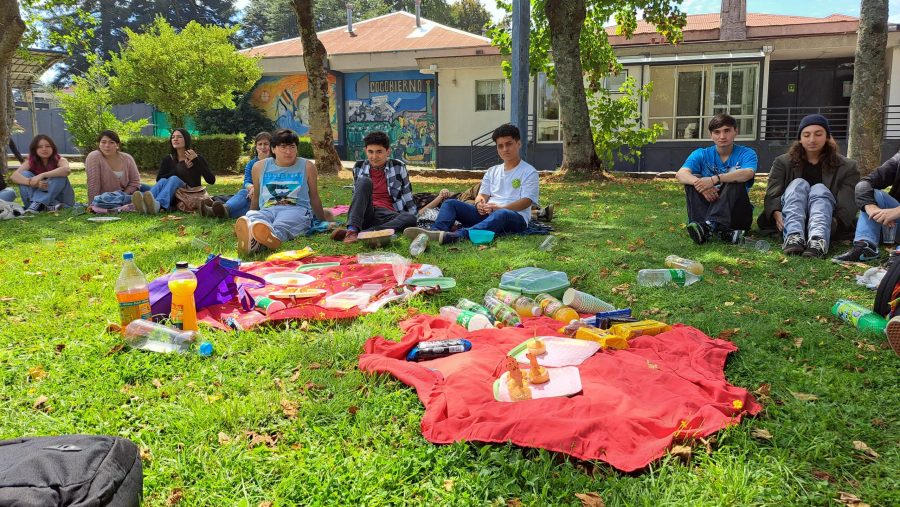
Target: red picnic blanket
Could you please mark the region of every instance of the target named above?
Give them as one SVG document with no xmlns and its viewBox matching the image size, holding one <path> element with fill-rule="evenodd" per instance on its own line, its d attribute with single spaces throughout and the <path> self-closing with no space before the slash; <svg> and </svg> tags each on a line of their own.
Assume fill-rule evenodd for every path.
<svg viewBox="0 0 900 507">
<path fill-rule="evenodd" d="M 210 306 L 198 312 L 198 320 L 222 330 L 232 330 L 225 322 L 227 318 L 232 318 L 244 329 L 250 329 L 264 322 L 291 319 L 320 320 L 353 318 L 359 315 L 360 310 L 357 306 L 345 310 L 324 308 L 319 304 L 329 295 L 367 284 L 381 284 L 383 293 L 397 286 L 391 264 L 357 264 L 355 256 L 314 256 L 294 261 L 270 261 L 245 263 L 240 266 L 240 270 L 262 277 L 275 272 L 292 271 L 305 264 L 328 262 L 341 262 L 338 266 L 326 267 L 304 272 L 317 280 L 303 287 L 325 289 L 324 295 L 303 299 L 278 299 L 288 307 L 283 310 L 267 315 L 259 311 L 244 311 L 237 300 L 225 304 Z M 247 289 L 257 300 L 277 290 L 282 286 L 267 284 L 264 288 Z M 410 269 L 418 268 L 420 264 L 410 264 Z"/>
<path fill-rule="evenodd" d="M 743 414 L 756 415 L 762 408 L 747 390 L 728 384 L 723 369 L 728 353 L 738 350 L 731 342 L 711 338 L 691 326 L 675 325 L 672 330 L 656 336 L 643 336 L 632 339 L 628 350 L 602 350 L 579 366 L 583 391 L 570 398 L 548 398 L 509 403 L 495 401 L 492 389 L 494 380 L 505 371 L 505 357 L 513 347 L 534 336 L 558 336 L 559 323 L 546 317 L 526 319 L 524 328 L 489 329 L 471 332 L 434 316 L 419 315 L 399 324 L 406 334 L 400 343 L 373 336 L 366 343 L 358 364 L 362 371 L 389 373 L 415 389 L 426 410 L 420 425 L 424 438 L 433 443 L 451 443 L 456 441 L 507 442 L 566 453 L 581 459 L 598 459 L 626 472 L 637 470 L 664 455 L 672 443 L 709 435 L 729 425 L 738 424 Z M 406 362 L 405 355 L 419 341 L 465 337 L 472 342 L 471 351 L 420 363 Z"/>
</svg>

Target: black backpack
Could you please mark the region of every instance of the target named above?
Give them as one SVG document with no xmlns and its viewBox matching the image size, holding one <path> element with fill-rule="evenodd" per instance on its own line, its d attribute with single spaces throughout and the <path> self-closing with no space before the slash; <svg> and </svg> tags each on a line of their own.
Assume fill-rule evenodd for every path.
<svg viewBox="0 0 900 507">
<path fill-rule="evenodd" d="M 876 295 L 873 307 L 873 311 L 887 318 L 891 311 L 890 302 L 900 298 L 900 260 L 892 263 L 885 274 L 876 290 Z"/>
<path fill-rule="evenodd" d="M 142 467 L 138 449 L 131 441 L 117 437 L 85 435 L 24 438 L 0 441 L 0 507 L 99 506 L 138 506 L 141 500 L 143 483 Z"/>
</svg>

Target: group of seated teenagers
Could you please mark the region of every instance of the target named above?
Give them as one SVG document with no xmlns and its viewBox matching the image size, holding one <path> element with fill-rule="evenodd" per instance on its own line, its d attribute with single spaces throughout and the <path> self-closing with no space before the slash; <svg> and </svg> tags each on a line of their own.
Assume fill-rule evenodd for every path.
<svg viewBox="0 0 900 507">
<path fill-rule="evenodd" d="M 204 158 L 191 148 L 191 136 L 185 129 L 174 129 L 169 137 L 170 153 L 161 161 L 155 185 L 142 184 L 134 158 L 120 150 L 121 140 L 114 131 L 102 131 L 96 140 L 98 148 L 87 155 L 85 163 L 90 208 L 96 212 L 131 209 L 151 215 L 166 210 L 198 211 L 204 217 L 233 218 L 238 251 L 245 255 L 267 249 L 273 250 L 307 232 L 317 221 L 333 221 L 332 214 L 324 209 L 318 191 L 317 171 L 314 162 L 298 156 L 299 136 L 289 129 L 260 133 L 255 137 L 254 158 L 245 166 L 243 186 L 235 195 L 209 197 L 201 183 L 214 184 L 216 179 Z M 471 200 L 453 198 L 445 188 L 419 211 L 404 161 L 390 158 L 390 140 L 386 132 L 374 131 L 364 138 L 367 159 L 357 162 L 353 168 L 353 193 L 346 227 L 333 230 L 332 239 L 349 244 L 357 241 L 360 232 L 392 229 L 411 238 L 424 233 L 435 243 L 446 244 L 468 238 L 468 229 L 490 230 L 497 234 L 525 232 L 539 201 L 539 179 L 536 169 L 520 158 L 521 140 L 518 128 L 506 123 L 492 132 L 502 164 L 489 168 Z M 68 178 L 69 162 L 60 155 L 51 137 L 38 134 L 31 143 L 28 157 L 9 178 L 17 184 L 28 214 L 75 206 L 74 192 Z M 13 189 L 0 188 L 0 199 L 15 201 Z M 194 204 L 186 203 L 199 193 L 203 198 Z M 548 218 L 552 208 L 539 211 Z M 432 224 L 426 229 L 417 224 Z"/>
<path fill-rule="evenodd" d="M 900 152 L 861 180 L 857 162 L 840 155 L 827 118 L 812 113 L 801 120 L 795 141 L 784 154 L 775 159 L 769 174 L 762 212 L 756 220 L 761 232 L 782 235 L 784 254 L 823 259 L 827 254 L 832 239 L 853 238 L 853 247 L 834 260 L 858 262 L 876 259 L 883 228 L 894 227 L 900 216 L 900 185 L 895 185 L 900 175 Z M 749 195 L 758 166 L 756 153 L 749 147 L 734 144 L 739 129 L 734 118 L 726 114 L 718 114 L 709 121 L 708 129 L 714 145 L 694 150 L 676 174 L 676 179 L 685 186 L 688 220 L 686 230 L 694 243 L 703 244 L 715 236 L 728 243 L 740 244 L 752 225 L 754 210 Z"/>
</svg>

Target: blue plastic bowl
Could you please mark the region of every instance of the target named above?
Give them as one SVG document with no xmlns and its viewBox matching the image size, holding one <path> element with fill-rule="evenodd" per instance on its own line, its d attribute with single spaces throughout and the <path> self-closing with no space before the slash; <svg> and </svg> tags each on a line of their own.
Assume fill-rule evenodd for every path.
<svg viewBox="0 0 900 507">
<path fill-rule="evenodd" d="M 470 229 L 468 232 L 469 240 L 474 244 L 485 244 L 490 243 L 494 239 L 495 235 L 494 231 L 475 229 Z"/>
</svg>

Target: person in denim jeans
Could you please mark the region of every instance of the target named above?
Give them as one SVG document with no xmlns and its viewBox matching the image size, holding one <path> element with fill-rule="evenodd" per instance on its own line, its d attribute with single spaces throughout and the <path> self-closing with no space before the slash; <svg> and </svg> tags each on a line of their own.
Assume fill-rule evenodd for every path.
<svg viewBox="0 0 900 507">
<path fill-rule="evenodd" d="M 854 234 L 857 208 L 854 197 L 854 189 L 860 177 L 856 162 L 840 155 L 836 143 L 832 137 L 828 120 L 819 114 L 806 116 L 801 120 L 796 141 L 792 144 L 787 153 L 776 158 L 770 172 L 765 198 L 764 210 L 758 219 L 760 229 L 775 227 L 784 237 L 783 250 L 786 255 L 801 255 L 805 257 L 824 258 L 828 250 L 832 236 L 844 237 Z"/>
<path fill-rule="evenodd" d="M 254 157 L 245 165 L 243 184 L 241 190 L 227 198 L 225 202 L 212 199 L 208 199 L 201 203 L 200 214 L 205 217 L 228 218 L 237 218 L 243 216 L 250 210 L 251 202 L 255 198 L 252 176 L 252 167 L 257 161 L 272 157 L 271 144 L 271 134 L 267 132 L 260 132 L 255 136 Z M 221 199 L 224 197 L 216 196 L 215 199 Z"/>
<path fill-rule="evenodd" d="M 878 245 L 885 227 L 895 227 L 900 215 L 900 159 L 900 151 L 871 173 L 861 179 L 855 188 L 855 204 L 861 211 L 858 219 L 852 248 L 847 252 L 833 259 L 842 262 L 865 262 L 878 258 Z M 889 187 L 890 191 L 884 191 Z"/>
<path fill-rule="evenodd" d="M 56 145 L 48 135 L 39 134 L 32 139 L 29 148 L 29 157 L 11 176 L 11 181 L 19 185 L 20 194 L 27 213 L 33 214 L 41 211 L 58 209 L 62 207 L 71 207 L 75 205 L 74 191 L 67 177 L 71 171 L 67 160 L 59 155 Z"/>
</svg>

